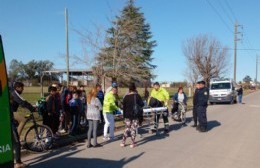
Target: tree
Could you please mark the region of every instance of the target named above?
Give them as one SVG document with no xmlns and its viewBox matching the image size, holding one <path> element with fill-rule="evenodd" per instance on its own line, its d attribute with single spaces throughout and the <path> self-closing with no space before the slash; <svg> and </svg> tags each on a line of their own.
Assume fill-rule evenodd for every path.
<svg viewBox="0 0 260 168">
<path fill-rule="evenodd" d="M 26 74 L 25 76 L 24 68 L 24 64 L 20 61 L 21 62 L 17 61 L 19 60 L 13 59 L 10 63 L 8 75 L 11 81 L 16 81 L 16 80 L 25 78 Z"/>
<path fill-rule="evenodd" d="M 81 56 L 75 56 L 73 57 L 77 64 L 79 63 L 83 63 L 87 68 L 92 67 L 93 74 L 95 75 L 97 81 L 94 82 L 102 84 L 103 75 L 104 77 L 102 66 L 102 62 L 99 63 L 99 67 L 98 64 L 95 64 L 96 59 L 100 52 L 102 48 L 105 48 L 106 44 L 105 39 L 106 33 L 103 27 L 99 25 L 95 24 L 94 26 L 95 30 L 95 32 L 92 32 L 88 30 L 81 31 L 79 30 L 75 30 L 75 31 L 80 37 L 80 38 L 82 45 L 83 55 Z"/>
<path fill-rule="evenodd" d="M 246 75 L 243 79 L 244 82 L 248 84 L 252 81 L 252 78 L 248 75 Z"/>
<path fill-rule="evenodd" d="M 35 78 L 36 72 L 38 67 L 37 62 L 38 61 L 33 60 L 29 62 L 23 66 L 24 71 L 26 74 L 29 81 L 30 81 Z"/>
<path fill-rule="evenodd" d="M 43 72 L 43 71 L 47 71 L 53 69 L 54 63 L 49 61 L 50 60 L 46 60 L 42 61 L 43 60 L 37 62 L 36 74 L 39 82 L 40 82 L 40 80 L 41 76 L 42 78 Z"/>
<path fill-rule="evenodd" d="M 54 65 L 55 64 L 47 60 L 43 61 L 36 61 L 34 60 L 30 61 L 26 64 L 23 64 L 20 60 L 20 62 L 15 59 L 11 61 L 9 68 L 9 72 L 8 74 L 11 81 L 22 80 L 28 79 L 31 82 L 32 79 L 38 79 L 38 83 L 40 80 L 41 75 L 42 77 L 42 72 L 45 71 L 52 69 Z"/>
<path fill-rule="evenodd" d="M 208 85 L 209 83 L 211 78 L 215 78 L 221 76 L 225 74 L 227 70 L 227 47 L 222 47 L 221 43 L 219 41 L 212 37 L 207 35 L 199 35 L 199 36 L 186 40 L 183 45 L 183 52 L 185 56 L 188 63 L 188 67 L 191 69 L 189 70 L 197 76 L 199 72 L 199 76 L 203 78 L 206 82 Z"/>
<path fill-rule="evenodd" d="M 185 72 L 184 73 L 188 80 L 188 81 L 194 85 L 198 80 L 200 77 L 200 73 L 196 67 L 193 66 L 195 65 L 190 62 L 188 62 L 188 66 L 189 65 Z"/>
<path fill-rule="evenodd" d="M 140 12 L 140 8 L 135 7 L 133 0 L 129 0 L 126 6 L 122 9 L 121 15 L 116 17 L 115 21 L 112 22 L 112 27 L 107 30 L 106 47 L 102 48 L 99 54 L 96 59 L 96 70 L 102 71 L 104 76 L 111 77 L 113 81 L 118 79 L 121 81 L 137 80 L 138 81 L 145 80 L 149 79 L 153 77 L 152 71 L 156 66 L 151 64 L 152 58 L 153 49 L 156 45 L 156 41 L 151 40 L 152 34 L 150 31 L 150 25 L 145 22 L 144 14 Z"/>
</svg>

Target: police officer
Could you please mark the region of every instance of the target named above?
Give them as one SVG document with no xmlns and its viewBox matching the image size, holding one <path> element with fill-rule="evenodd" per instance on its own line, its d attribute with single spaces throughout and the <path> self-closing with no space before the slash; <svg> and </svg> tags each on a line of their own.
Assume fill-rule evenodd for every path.
<svg viewBox="0 0 260 168">
<path fill-rule="evenodd" d="M 196 109 L 197 101 L 198 97 L 197 99 L 197 93 L 200 87 L 200 85 L 198 81 L 196 84 L 196 87 L 193 98 L 193 118 L 194 124 L 191 126 L 196 128 L 197 126 L 198 117 Z"/>
<path fill-rule="evenodd" d="M 201 132 L 206 132 L 207 130 L 207 118 L 206 113 L 208 102 L 209 95 L 209 91 L 207 87 L 205 87 L 205 81 L 200 81 L 199 84 L 199 88 L 196 95 L 196 111 L 198 115 L 199 126 L 198 124 L 197 129 L 197 130 Z"/>
</svg>

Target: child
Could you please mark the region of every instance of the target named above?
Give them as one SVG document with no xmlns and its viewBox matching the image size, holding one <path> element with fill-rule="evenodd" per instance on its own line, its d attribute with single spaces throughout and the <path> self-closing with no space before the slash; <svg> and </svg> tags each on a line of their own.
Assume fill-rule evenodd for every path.
<svg viewBox="0 0 260 168">
<path fill-rule="evenodd" d="M 80 96 L 81 92 L 82 91 L 78 90 L 73 93 L 73 98 L 69 101 L 70 111 L 72 118 L 72 126 L 70 131 L 70 135 L 74 136 L 75 135 L 77 134 L 78 123 L 79 113 L 81 113 L 83 109 L 82 101 L 80 100 Z"/>
</svg>

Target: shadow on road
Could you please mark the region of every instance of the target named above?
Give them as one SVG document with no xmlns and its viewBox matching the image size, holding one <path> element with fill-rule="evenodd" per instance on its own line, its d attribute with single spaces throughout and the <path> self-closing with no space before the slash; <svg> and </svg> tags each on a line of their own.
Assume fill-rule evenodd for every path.
<svg viewBox="0 0 260 168">
<path fill-rule="evenodd" d="M 38 161 L 35 161 L 29 164 L 30 168 L 60 168 L 58 167 L 67 168 L 72 168 L 70 167 L 76 168 L 80 168 L 84 167 L 91 168 L 122 168 L 127 164 L 142 156 L 145 153 L 143 152 L 137 155 L 133 156 L 129 158 L 123 158 L 116 160 L 108 160 L 97 158 L 88 158 L 83 156 L 83 158 L 71 157 L 69 156 L 71 156 L 78 152 L 82 151 L 83 150 L 78 150 L 66 154 L 60 155 L 57 156 L 59 157 L 55 157 L 57 155 L 54 153 L 49 154 L 51 155 L 45 156 L 43 159 L 39 158 L 35 159 Z M 48 159 L 48 157 L 49 157 L 53 157 L 52 156 L 55 158 Z M 63 150 L 59 153 L 65 152 Z M 86 157 L 88 151 L 86 151 Z"/>
<path fill-rule="evenodd" d="M 65 152 L 71 152 L 71 155 L 77 153 L 81 151 L 77 149 L 79 148 L 77 147 L 83 146 L 86 144 L 84 143 L 79 143 L 81 144 L 72 145 L 74 144 L 55 150 L 51 150 L 42 155 L 35 157 L 32 159 L 24 160 L 25 162 L 29 161 L 31 165 L 32 164 L 37 163 L 41 161 L 47 160 L 51 157 L 54 156 L 59 155 Z"/>
<path fill-rule="evenodd" d="M 208 121 L 208 122 L 207 126 L 208 130 L 209 131 L 216 127 L 220 126 L 222 124 L 218 121 L 214 120 L 212 121 Z"/>
<path fill-rule="evenodd" d="M 180 122 L 175 121 L 175 123 L 171 125 L 170 124 L 169 131 L 169 132 L 174 131 L 176 131 L 182 128 L 188 126 L 186 125 L 192 121 L 192 117 L 188 117 L 187 116 L 186 121 L 185 123 L 187 124 L 183 124 Z"/>
</svg>

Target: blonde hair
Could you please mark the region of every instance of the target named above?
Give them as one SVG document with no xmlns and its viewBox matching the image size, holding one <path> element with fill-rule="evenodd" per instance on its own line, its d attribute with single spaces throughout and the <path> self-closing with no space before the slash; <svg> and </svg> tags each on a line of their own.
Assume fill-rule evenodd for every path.
<svg viewBox="0 0 260 168">
<path fill-rule="evenodd" d="M 97 96 L 97 89 L 96 88 L 92 88 L 91 91 L 90 90 L 87 96 L 87 103 L 90 104 L 92 98 Z"/>
</svg>

